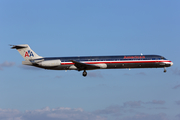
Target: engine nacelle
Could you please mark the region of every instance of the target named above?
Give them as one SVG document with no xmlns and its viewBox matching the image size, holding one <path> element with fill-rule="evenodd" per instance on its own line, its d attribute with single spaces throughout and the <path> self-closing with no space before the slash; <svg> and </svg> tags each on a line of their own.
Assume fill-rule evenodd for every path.
<svg viewBox="0 0 180 120">
<path fill-rule="evenodd" d="M 38 65 L 45 67 L 55 67 L 61 65 L 61 61 L 59 60 L 46 60 L 48 61 L 43 61 L 38 63 Z"/>
</svg>

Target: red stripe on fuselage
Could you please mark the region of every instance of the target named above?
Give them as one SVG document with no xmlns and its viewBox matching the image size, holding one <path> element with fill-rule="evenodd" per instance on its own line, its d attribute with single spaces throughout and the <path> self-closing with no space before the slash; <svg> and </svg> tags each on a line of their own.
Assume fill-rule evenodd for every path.
<svg viewBox="0 0 180 120">
<path fill-rule="evenodd" d="M 159 61 L 161 60 L 153 61 L 154 60 L 150 61 L 104 61 L 90 62 L 83 62 L 81 63 L 92 64 L 111 64 L 124 63 L 153 63 L 166 62 L 170 62 L 168 63 L 172 62 L 168 60 L 163 60 Z M 61 65 L 72 65 L 75 63 L 69 62 L 62 62 Z"/>
</svg>

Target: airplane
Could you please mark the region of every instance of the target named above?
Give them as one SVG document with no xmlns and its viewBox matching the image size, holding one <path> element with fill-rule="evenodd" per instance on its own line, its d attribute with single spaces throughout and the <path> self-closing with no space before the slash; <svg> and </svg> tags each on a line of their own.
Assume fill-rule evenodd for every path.
<svg viewBox="0 0 180 120">
<path fill-rule="evenodd" d="M 166 67 L 169 67 L 173 65 L 173 62 L 172 62 L 164 57 L 159 55 L 132 55 L 112 56 L 97 56 L 69 57 L 43 57 L 38 55 L 30 48 L 28 44 L 23 44 L 19 45 L 12 45 L 11 49 L 16 49 L 21 55 L 25 60 L 26 61 L 22 61 L 22 64 L 25 65 L 33 66 L 46 69 L 53 70 L 74 70 L 83 71 L 82 75 L 85 77 L 87 74 L 86 70 L 105 69 L 121 69 L 125 68 L 129 69 L 134 68 L 164 68 L 164 72 L 166 72 Z"/>
</svg>

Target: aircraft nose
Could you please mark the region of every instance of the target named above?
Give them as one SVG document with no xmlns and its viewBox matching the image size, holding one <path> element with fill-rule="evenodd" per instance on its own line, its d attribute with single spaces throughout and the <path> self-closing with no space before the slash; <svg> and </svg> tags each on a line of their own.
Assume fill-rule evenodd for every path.
<svg viewBox="0 0 180 120">
<path fill-rule="evenodd" d="M 171 67 L 173 64 L 173 62 L 170 62 Z"/>
</svg>

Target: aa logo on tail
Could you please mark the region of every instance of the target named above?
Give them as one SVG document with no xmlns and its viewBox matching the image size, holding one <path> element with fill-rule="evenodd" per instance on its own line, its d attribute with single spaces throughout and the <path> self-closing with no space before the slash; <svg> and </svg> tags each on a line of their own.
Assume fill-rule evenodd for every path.
<svg viewBox="0 0 180 120">
<path fill-rule="evenodd" d="M 25 56 L 23 57 L 34 57 L 33 52 L 29 50 L 25 53 Z"/>
</svg>

